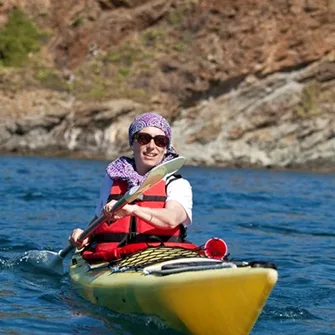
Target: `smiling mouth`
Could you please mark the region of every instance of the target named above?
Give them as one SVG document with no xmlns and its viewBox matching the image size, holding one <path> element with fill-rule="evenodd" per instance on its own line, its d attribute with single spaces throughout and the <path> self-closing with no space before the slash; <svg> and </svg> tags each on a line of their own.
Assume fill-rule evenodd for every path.
<svg viewBox="0 0 335 335">
<path fill-rule="evenodd" d="M 150 158 L 153 158 L 157 156 L 157 154 L 151 153 L 143 153 L 143 156 Z"/>
</svg>

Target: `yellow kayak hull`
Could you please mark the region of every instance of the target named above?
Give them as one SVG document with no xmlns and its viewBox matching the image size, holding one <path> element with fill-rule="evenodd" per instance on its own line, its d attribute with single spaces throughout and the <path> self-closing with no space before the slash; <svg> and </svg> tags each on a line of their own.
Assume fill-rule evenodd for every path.
<svg viewBox="0 0 335 335">
<path fill-rule="evenodd" d="M 73 258 L 73 263 L 70 267 L 69 272 L 71 280 L 81 295 L 93 303 L 120 313 L 137 313 L 156 316 L 168 326 L 185 333 L 203 335 L 214 334 L 237 335 L 245 335 L 250 333 L 277 280 L 277 271 L 271 268 L 241 267 L 188 271 L 167 275 L 147 274 L 142 271 L 113 272 L 109 267 L 99 266 L 92 270 L 77 252 Z"/>
</svg>

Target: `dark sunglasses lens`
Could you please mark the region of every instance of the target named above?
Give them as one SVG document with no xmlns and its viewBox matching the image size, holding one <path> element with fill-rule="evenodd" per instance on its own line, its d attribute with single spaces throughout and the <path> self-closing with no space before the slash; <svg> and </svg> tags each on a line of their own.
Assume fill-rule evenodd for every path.
<svg viewBox="0 0 335 335">
<path fill-rule="evenodd" d="M 137 134 L 136 138 L 137 142 L 141 145 L 144 145 L 148 144 L 151 140 L 152 139 L 151 135 L 144 133 L 140 133 L 138 134 Z"/>
<path fill-rule="evenodd" d="M 167 147 L 169 142 L 168 138 L 166 136 L 162 135 L 158 135 L 154 137 L 154 141 L 157 146 L 162 147 Z"/>
<path fill-rule="evenodd" d="M 154 137 L 153 138 L 150 134 L 144 133 L 140 133 L 136 135 L 136 139 L 139 144 L 142 145 L 146 145 L 152 140 L 150 139 L 154 139 L 155 145 L 159 146 L 160 147 L 167 147 L 169 143 L 169 140 L 167 136 L 162 135 L 158 135 Z"/>
</svg>

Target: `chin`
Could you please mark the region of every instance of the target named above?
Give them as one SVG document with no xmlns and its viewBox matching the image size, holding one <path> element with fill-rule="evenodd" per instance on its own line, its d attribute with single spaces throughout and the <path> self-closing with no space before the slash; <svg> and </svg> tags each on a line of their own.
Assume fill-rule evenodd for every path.
<svg viewBox="0 0 335 335">
<path fill-rule="evenodd" d="M 159 162 L 159 161 L 148 160 L 144 160 L 144 161 L 143 163 L 147 166 L 151 168 L 152 167 L 156 166 Z"/>
</svg>

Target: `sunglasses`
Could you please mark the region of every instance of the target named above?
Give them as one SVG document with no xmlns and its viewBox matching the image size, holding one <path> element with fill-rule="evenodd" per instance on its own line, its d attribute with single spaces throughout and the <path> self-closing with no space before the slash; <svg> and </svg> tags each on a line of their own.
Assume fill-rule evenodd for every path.
<svg viewBox="0 0 335 335">
<path fill-rule="evenodd" d="M 169 144 L 169 139 L 167 136 L 163 135 L 158 135 L 154 136 L 154 137 L 147 133 L 141 132 L 143 133 L 138 133 L 134 135 L 134 139 L 141 145 L 147 145 L 153 138 L 155 145 L 157 145 L 159 147 L 164 148 L 168 146 Z"/>
</svg>

